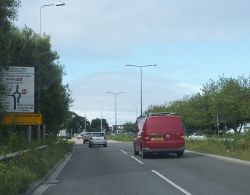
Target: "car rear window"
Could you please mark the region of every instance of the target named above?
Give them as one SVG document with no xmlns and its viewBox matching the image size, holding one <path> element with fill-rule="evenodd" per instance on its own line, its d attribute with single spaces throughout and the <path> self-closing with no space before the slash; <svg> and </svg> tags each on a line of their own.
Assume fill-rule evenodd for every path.
<svg viewBox="0 0 250 195">
<path fill-rule="evenodd" d="M 182 124 L 180 118 L 176 117 L 151 117 L 148 121 L 148 131 L 150 132 L 167 131 L 180 131 L 182 128 Z"/>
<path fill-rule="evenodd" d="M 104 137 L 104 133 L 92 133 L 92 136 L 95 137 Z"/>
</svg>

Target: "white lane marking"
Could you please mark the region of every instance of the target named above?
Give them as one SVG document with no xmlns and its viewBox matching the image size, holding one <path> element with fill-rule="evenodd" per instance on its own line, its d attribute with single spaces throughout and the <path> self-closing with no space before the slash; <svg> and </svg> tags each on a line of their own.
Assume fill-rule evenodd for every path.
<svg viewBox="0 0 250 195">
<path fill-rule="evenodd" d="M 127 155 L 129 154 L 125 151 L 121 150 L 119 151 L 123 153 L 126 155 Z"/>
<path fill-rule="evenodd" d="M 129 156 L 141 164 L 144 165 L 144 163 L 133 156 Z"/>
<path fill-rule="evenodd" d="M 128 153 L 126 151 L 120 150 L 120 152 L 124 153 L 124 154 L 129 156 L 141 164 L 145 164 L 144 163 L 133 156 L 128 155 Z"/>
<path fill-rule="evenodd" d="M 150 170 L 157 175 L 170 184 L 182 192 L 186 195 L 193 195 L 187 191 L 176 184 L 170 180 L 168 179 L 158 172 L 154 170 Z"/>
</svg>

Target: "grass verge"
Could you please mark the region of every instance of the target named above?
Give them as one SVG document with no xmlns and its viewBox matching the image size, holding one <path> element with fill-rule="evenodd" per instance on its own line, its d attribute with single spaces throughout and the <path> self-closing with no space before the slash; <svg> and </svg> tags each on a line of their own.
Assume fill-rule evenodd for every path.
<svg viewBox="0 0 250 195">
<path fill-rule="evenodd" d="M 227 157 L 231 157 L 239 159 L 244 160 L 250 161 L 250 134 L 246 135 L 237 135 L 229 137 L 211 137 L 205 140 L 192 140 L 186 139 L 185 143 L 186 147 L 186 149 L 200 152 L 205 153 L 219 155 Z"/>
<path fill-rule="evenodd" d="M 0 162 L 0 194 L 10 195 L 14 195 L 19 194 L 23 192 L 28 188 L 30 184 L 46 174 L 48 170 L 56 164 L 59 160 L 63 158 L 66 153 L 72 150 L 73 144 L 65 141 L 60 141 L 58 144 L 50 145 L 48 147 L 41 150 L 33 150 L 20 156 L 11 159 L 7 159 Z"/>
<path fill-rule="evenodd" d="M 108 134 L 107 139 L 111 140 L 120 141 L 130 141 L 128 142 L 133 141 L 134 136 L 133 135 L 125 134 L 118 134 L 116 135 L 109 135 Z"/>
</svg>

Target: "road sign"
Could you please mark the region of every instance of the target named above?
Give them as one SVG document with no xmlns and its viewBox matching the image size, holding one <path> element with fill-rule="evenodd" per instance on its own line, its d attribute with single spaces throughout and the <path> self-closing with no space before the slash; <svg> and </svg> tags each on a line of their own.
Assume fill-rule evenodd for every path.
<svg viewBox="0 0 250 195">
<path fill-rule="evenodd" d="M 3 106 L 3 109 L 7 112 L 15 112 L 13 113 L 20 112 L 34 112 L 34 85 L 35 71 L 34 67 L 22 67 L 10 66 L 6 68 L 0 73 L 0 80 L 6 87 L 6 94 L 2 95 L 1 99 L 0 100 Z"/>
<path fill-rule="evenodd" d="M 1 123 L 4 125 L 41 125 L 42 123 L 42 114 L 23 113 L 7 113 L 9 114 L 5 114 L 1 115 Z"/>
</svg>

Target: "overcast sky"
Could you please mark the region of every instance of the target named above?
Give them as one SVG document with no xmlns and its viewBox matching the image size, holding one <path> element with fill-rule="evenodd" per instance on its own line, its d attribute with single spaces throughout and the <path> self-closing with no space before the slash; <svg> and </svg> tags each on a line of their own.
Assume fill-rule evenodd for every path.
<svg viewBox="0 0 250 195">
<path fill-rule="evenodd" d="M 150 105 L 163 104 L 183 97 L 198 92 L 209 79 L 217 80 L 219 76 L 232 77 L 236 78 L 241 75 L 249 76 L 250 72 L 250 10 L 250 0 L 244 0 L 124 0 L 64 0 L 65 5 L 61 7 L 51 6 L 42 8 L 42 15 L 41 32 L 51 36 L 52 49 L 57 51 L 60 57 L 59 62 L 65 66 L 65 73 L 64 82 L 69 84 L 74 101 L 71 110 L 82 116 L 87 115 L 88 120 L 101 117 L 106 118 L 110 125 L 114 124 L 115 112 L 115 100 L 114 95 L 105 93 L 109 91 L 116 92 L 122 91 L 127 93 L 117 95 L 117 120 L 119 124 L 129 121 L 134 121 L 135 117 L 140 114 L 140 73 L 138 68 L 123 66 L 127 64 L 144 65 L 157 63 L 157 67 L 148 67 L 143 69 L 143 111 Z M 18 20 L 14 23 L 21 28 L 27 25 L 39 34 L 40 16 L 40 6 L 56 2 L 52 0 L 21 0 L 21 7 L 18 12 Z"/>
</svg>

